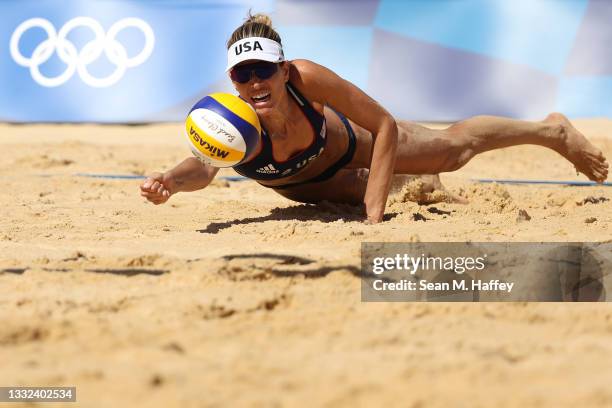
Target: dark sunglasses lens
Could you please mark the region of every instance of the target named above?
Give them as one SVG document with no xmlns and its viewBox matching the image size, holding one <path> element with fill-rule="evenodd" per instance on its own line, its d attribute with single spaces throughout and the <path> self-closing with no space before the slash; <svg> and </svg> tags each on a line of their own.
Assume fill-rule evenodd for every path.
<svg viewBox="0 0 612 408">
<path fill-rule="evenodd" d="M 256 76 L 261 79 L 267 79 L 273 76 L 276 72 L 278 68 L 277 64 L 271 63 L 265 63 L 253 68 Z"/>
<path fill-rule="evenodd" d="M 230 72 L 230 76 L 233 81 L 240 83 L 246 83 L 250 80 L 251 74 L 251 68 L 247 66 L 243 66 L 241 67 L 237 67 L 233 68 Z"/>
<path fill-rule="evenodd" d="M 266 62 L 261 62 L 257 63 L 251 64 L 235 67 L 230 71 L 230 76 L 233 81 L 243 84 L 249 82 L 252 72 L 259 78 L 264 80 L 272 77 L 276 73 L 278 69 L 278 65 L 274 63 Z"/>
</svg>

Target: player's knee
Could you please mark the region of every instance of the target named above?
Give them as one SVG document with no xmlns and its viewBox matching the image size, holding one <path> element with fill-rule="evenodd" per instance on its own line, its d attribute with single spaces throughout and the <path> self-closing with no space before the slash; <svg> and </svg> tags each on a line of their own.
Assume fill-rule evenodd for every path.
<svg viewBox="0 0 612 408">
<path fill-rule="evenodd" d="M 464 148 L 459 152 L 457 153 L 454 160 L 451 165 L 451 170 L 448 171 L 453 171 L 457 170 L 461 168 L 471 160 L 475 155 L 474 151 L 470 148 Z"/>
</svg>

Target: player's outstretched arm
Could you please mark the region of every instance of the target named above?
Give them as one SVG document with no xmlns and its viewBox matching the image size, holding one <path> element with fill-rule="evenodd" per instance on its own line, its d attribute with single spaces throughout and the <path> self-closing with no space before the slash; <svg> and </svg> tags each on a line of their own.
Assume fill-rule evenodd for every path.
<svg viewBox="0 0 612 408">
<path fill-rule="evenodd" d="M 154 204 L 158 205 L 164 203 L 174 194 L 178 192 L 187 192 L 199 190 L 205 188 L 214 178 L 219 169 L 204 164 L 194 157 L 189 157 L 172 169 L 164 173 L 153 173 L 140 185 L 141 195 Z"/>
</svg>

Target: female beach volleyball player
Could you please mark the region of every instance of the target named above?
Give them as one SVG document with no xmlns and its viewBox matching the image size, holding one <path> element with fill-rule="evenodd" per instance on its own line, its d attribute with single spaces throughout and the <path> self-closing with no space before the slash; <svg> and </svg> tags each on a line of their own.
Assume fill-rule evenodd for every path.
<svg viewBox="0 0 612 408">
<path fill-rule="evenodd" d="M 295 201 L 306 202 L 330 201 L 356 204 L 363 203 L 368 222 L 376 223 L 382 220 L 393 174 L 436 174 L 459 169 L 478 153 L 521 144 L 540 145 L 558 152 L 591 180 L 602 182 L 607 178 L 608 164 L 600 151 L 572 126 L 565 116 L 554 112 L 541 122 L 529 122 L 489 116 L 478 116 L 456 123 L 444 130 L 429 129 L 408 121 L 394 119 L 384 108 L 358 88 L 326 68 L 308 60 L 285 61 L 279 34 L 272 28 L 269 16 L 249 14 L 248 19 L 234 31 L 228 43 L 228 68 L 231 80 L 242 98 L 254 108 L 264 129 L 259 151 L 245 162 L 233 167 L 237 172 Z M 172 194 L 202 189 L 212 181 L 218 170 L 191 156 L 166 173 L 153 173 L 140 186 L 142 195 L 155 204 L 165 203 Z M 255 40 L 259 46 L 253 47 Z"/>
</svg>

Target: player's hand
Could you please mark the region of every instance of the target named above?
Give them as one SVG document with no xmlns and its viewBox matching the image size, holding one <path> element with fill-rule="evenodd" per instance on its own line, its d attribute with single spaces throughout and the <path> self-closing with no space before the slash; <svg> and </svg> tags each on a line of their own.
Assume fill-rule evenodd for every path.
<svg viewBox="0 0 612 408">
<path fill-rule="evenodd" d="M 144 197 L 149 201 L 156 205 L 163 204 L 169 199 L 172 194 L 168 187 L 168 182 L 164 183 L 164 174 L 158 172 L 150 174 L 147 178 L 140 186 L 140 194 Z"/>
</svg>

